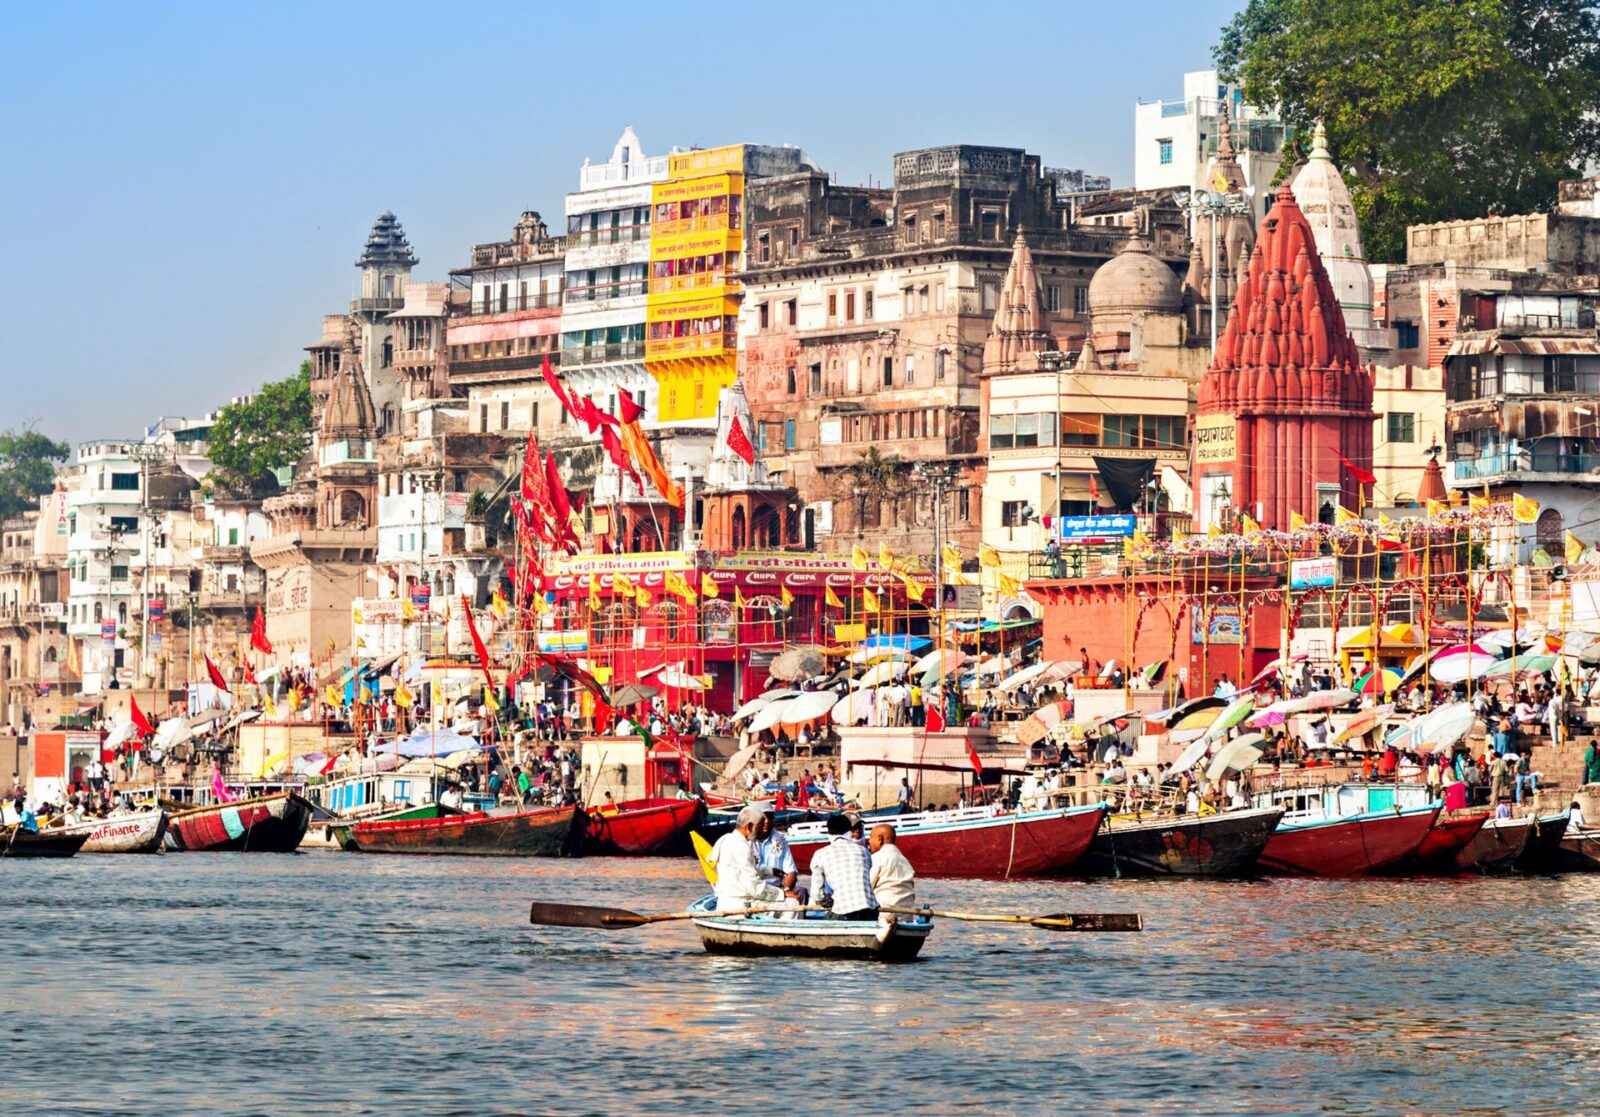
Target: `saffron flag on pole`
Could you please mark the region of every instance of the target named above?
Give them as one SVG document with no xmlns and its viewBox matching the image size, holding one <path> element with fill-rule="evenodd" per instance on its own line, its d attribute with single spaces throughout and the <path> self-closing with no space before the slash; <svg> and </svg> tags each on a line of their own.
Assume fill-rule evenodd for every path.
<svg viewBox="0 0 1600 1117">
<path fill-rule="evenodd" d="M 1335 521 L 1337 525 L 1342 525 L 1361 521 L 1360 517 L 1340 505 L 1335 508 Z"/>
<path fill-rule="evenodd" d="M 273 652 L 273 647 L 267 637 L 265 616 L 263 607 L 258 607 L 253 624 L 250 645 L 255 650 L 270 656 Z"/>
<path fill-rule="evenodd" d="M 331 683 L 325 686 L 324 697 L 324 704 L 329 707 L 338 708 L 344 704 L 341 696 L 336 688 Z"/>
<path fill-rule="evenodd" d="M 728 446 L 748 465 L 754 466 L 755 462 L 754 449 L 742 426 L 739 416 L 735 415 L 732 420 L 726 440 Z"/>
<path fill-rule="evenodd" d="M 715 598 L 719 596 L 719 587 L 709 572 L 702 573 L 700 592 L 703 596 L 709 598 Z"/>
<path fill-rule="evenodd" d="M 1581 562 L 1585 549 L 1584 545 L 1571 531 L 1567 531 L 1564 538 L 1565 560 L 1568 565 L 1577 565 Z"/>
<path fill-rule="evenodd" d="M 630 578 L 624 574 L 618 573 L 613 575 L 613 591 L 616 596 L 633 596 L 635 588 Z"/>
<path fill-rule="evenodd" d="M 831 585 L 825 585 L 825 604 L 830 607 L 842 609 L 845 607 L 843 602 L 838 596 Z"/>
<path fill-rule="evenodd" d="M 1001 566 L 1002 560 L 997 550 L 987 544 L 980 544 L 979 553 L 980 564 L 984 567 L 991 568 L 997 568 Z"/>
<path fill-rule="evenodd" d="M 895 558 L 894 554 L 887 544 L 880 542 L 878 553 L 878 562 L 885 570 L 892 570 L 895 565 Z"/>
<path fill-rule="evenodd" d="M 877 595 L 869 588 L 863 587 L 862 592 L 862 601 L 865 612 L 875 614 L 880 613 L 880 604 Z"/>
<path fill-rule="evenodd" d="M 621 424 L 626 425 L 634 424 L 642 417 L 643 408 L 633 397 L 630 391 L 624 390 L 618 394 L 618 411 Z"/>
<path fill-rule="evenodd" d="M 1017 579 L 1002 572 L 999 576 L 999 591 L 1002 596 L 1015 597 L 1021 593 L 1021 585 Z"/>
<path fill-rule="evenodd" d="M 602 602 L 598 575 L 590 575 L 588 589 L 588 597 L 589 607 L 592 612 L 598 613 L 602 608 Z"/>
<path fill-rule="evenodd" d="M 1538 521 L 1541 507 L 1539 502 L 1516 492 L 1513 496 L 1513 517 L 1516 522 L 1522 524 L 1534 524 Z"/>
<path fill-rule="evenodd" d="M 864 572 L 868 569 L 869 559 L 867 551 L 859 545 L 854 545 L 851 551 L 851 567 L 858 572 Z"/>
<path fill-rule="evenodd" d="M 942 545 L 941 552 L 944 565 L 953 568 L 958 572 L 961 568 L 964 561 L 960 550 L 955 544 L 946 542 Z"/>
<path fill-rule="evenodd" d="M 965 744 L 969 759 L 973 769 L 977 776 L 981 777 L 983 773 L 983 766 L 976 751 L 971 736 L 965 737 Z"/>
<path fill-rule="evenodd" d="M 788 609 L 793 606 L 794 598 L 794 594 L 785 586 L 780 588 L 781 601 L 783 608 Z"/>
<path fill-rule="evenodd" d="M 1447 505 L 1442 502 L 1432 499 L 1428 499 L 1425 503 L 1426 513 L 1428 517 L 1435 517 L 1440 515 L 1447 511 Z"/>
<path fill-rule="evenodd" d="M 733 603 L 735 607 L 741 609 L 746 607 L 746 602 L 739 587 L 735 584 L 734 591 Z"/>
<path fill-rule="evenodd" d="M 205 663 L 211 683 L 226 694 L 230 689 L 229 685 L 222 675 L 218 667 L 210 657 L 206 655 Z"/>
<path fill-rule="evenodd" d="M 130 720 L 141 736 L 149 736 L 154 733 L 154 729 L 138 705 L 135 695 L 130 694 Z"/>
<path fill-rule="evenodd" d="M 1367 484 L 1375 484 L 1377 479 L 1374 473 L 1367 469 L 1357 465 L 1348 460 L 1336 447 L 1330 447 L 1350 474 L 1359 482 Z"/>
<path fill-rule="evenodd" d="M 926 589 L 925 584 L 908 574 L 902 573 L 901 577 L 905 587 L 908 599 L 921 603 Z"/>
<path fill-rule="evenodd" d="M 478 630 L 473 617 L 471 601 L 464 593 L 461 597 L 464 614 L 472 641 L 478 658 L 480 667 L 487 683 L 492 686 L 494 682 L 491 669 L 491 664 L 488 649 Z"/>
<path fill-rule="evenodd" d="M 1290 531 L 1298 531 L 1306 528 L 1308 524 L 1304 517 L 1297 511 L 1290 510 Z"/>
</svg>

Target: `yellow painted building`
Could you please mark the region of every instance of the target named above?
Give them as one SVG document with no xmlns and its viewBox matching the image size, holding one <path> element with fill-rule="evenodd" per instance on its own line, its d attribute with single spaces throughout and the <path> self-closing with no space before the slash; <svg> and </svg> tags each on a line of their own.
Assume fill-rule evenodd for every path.
<svg viewBox="0 0 1600 1117">
<path fill-rule="evenodd" d="M 649 282 L 647 298 L 646 368 L 659 384 L 659 420 L 668 422 L 714 418 L 720 389 L 732 385 L 737 373 L 737 319 L 742 292 L 736 277 L 742 266 L 746 144 L 671 154 L 667 179 L 653 184 Z"/>
</svg>

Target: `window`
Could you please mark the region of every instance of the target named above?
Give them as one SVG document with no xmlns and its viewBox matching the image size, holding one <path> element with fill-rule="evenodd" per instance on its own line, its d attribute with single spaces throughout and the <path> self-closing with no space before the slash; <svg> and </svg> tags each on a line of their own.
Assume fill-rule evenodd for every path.
<svg viewBox="0 0 1600 1117">
<path fill-rule="evenodd" d="M 863 320 L 870 321 L 874 319 L 874 292 L 870 289 L 863 292 Z"/>
<path fill-rule="evenodd" d="M 998 282 L 994 280 L 984 280 L 981 287 L 982 295 L 982 310 L 991 312 L 995 310 L 998 302 Z"/>
<path fill-rule="evenodd" d="M 788 229 L 788 243 L 791 248 L 797 248 L 799 239 L 799 227 L 793 226 Z"/>
<path fill-rule="evenodd" d="M 945 234 L 945 213 L 942 211 L 936 211 L 933 215 L 932 221 L 933 225 L 933 235 L 936 240 L 942 240 Z"/>
<path fill-rule="evenodd" d="M 239 528 L 230 528 L 228 531 L 228 546 L 237 546 L 239 543 Z"/>
<path fill-rule="evenodd" d="M 129 516 L 114 516 L 110 518 L 109 524 L 111 531 L 125 534 L 138 532 L 139 528 L 139 521 L 137 517 Z"/>
<path fill-rule="evenodd" d="M 956 518 L 965 521 L 971 521 L 971 509 L 970 490 L 962 488 L 956 491 Z"/>
<path fill-rule="evenodd" d="M 1080 315 L 1086 313 L 1088 309 L 1087 287 L 1078 286 L 1073 288 L 1073 308 L 1075 313 Z"/>
<path fill-rule="evenodd" d="M 809 389 L 811 394 L 815 396 L 822 394 L 822 363 L 814 363 L 809 366 Z"/>
<path fill-rule="evenodd" d="M 786 420 L 784 426 L 784 442 L 785 450 L 791 451 L 795 449 L 797 443 L 796 432 L 796 420 L 791 418 Z"/>
<path fill-rule="evenodd" d="M 786 324 L 793 327 L 797 322 L 797 300 L 791 299 L 784 304 L 786 309 Z"/>
<path fill-rule="evenodd" d="M 1104 445 L 1108 447 L 1137 447 L 1139 438 L 1139 416 L 1107 415 L 1104 419 Z"/>
<path fill-rule="evenodd" d="M 943 311 L 945 308 L 945 289 L 944 284 L 940 283 L 934 286 L 934 306 L 936 311 Z"/>
<path fill-rule="evenodd" d="M 111 478 L 111 490 L 116 491 L 139 491 L 139 475 L 135 473 L 112 473 Z"/>
<path fill-rule="evenodd" d="M 1141 445 L 1147 448 L 1162 449 L 1183 449 L 1188 421 L 1184 417 L 1164 416 L 1144 416 L 1141 423 L 1142 437 Z"/>
<path fill-rule="evenodd" d="M 488 408 L 487 403 L 480 406 L 480 431 L 486 433 L 489 431 Z"/>
<path fill-rule="evenodd" d="M 765 330 L 769 325 L 769 303 L 763 302 L 759 304 L 758 310 L 759 328 Z"/>
<path fill-rule="evenodd" d="M 905 234 L 906 243 L 915 243 L 917 238 L 918 224 L 916 215 L 913 214 L 906 217 L 904 222 Z"/>
<path fill-rule="evenodd" d="M 1387 414 L 1387 437 L 1389 442 L 1402 443 L 1411 443 L 1415 441 L 1415 415 L 1411 413 L 1392 413 Z"/>
<path fill-rule="evenodd" d="M 1100 446 L 1101 423 L 1099 414 L 1061 414 L 1062 446 Z"/>
<path fill-rule="evenodd" d="M 981 212 L 980 219 L 980 238 L 984 240 L 998 240 L 1000 235 L 1000 216 L 998 210 L 986 209 Z"/>
<path fill-rule="evenodd" d="M 129 578 L 129 567 L 125 564 L 112 565 L 110 579 L 114 582 L 126 582 Z"/>
<path fill-rule="evenodd" d="M 500 429 L 505 430 L 509 428 L 510 408 L 509 400 L 500 402 Z"/>
<path fill-rule="evenodd" d="M 830 292 L 827 297 L 827 318 L 832 319 L 837 316 L 837 293 Z"/>
<path fill-rule="evenodd" d="M 1157 139 L 1158 149 L 1158 157 L 1160 165 L 1171 165 L 1173 161 L 1173 142 L 1171 138 Z"/>
<path fill-rule="evenodd" d="M 1416 349 L 1419 345 L 1419 331 L 1416 322 L 1397 321 L 1395 325 L 1397 337 L 1397 348 L 1404 349 Z"/>
<path fill-rule="evenodd" d="M 1061 311 L 1061 288 L 1057 285 L 1051 285 L 1046 288 L 1046 310 L 1053 313 Z"/>
<path fill-rule="evenodd" d="M 770 236 L 766 233 L 762 233 L 759 238 L 759 261 L 764 263 L 770 261 Z"/>
<path fill-rule="evenodd" d="M 795 366 L 791 365 L 786 368 L 786 386 L 787 394 L 792 396 L 796 394 L 797 388 L 797 375 Z"/>
<path fill-rule="evenodd" d="M 989 441 L 991 449 L 1009 449 L 1015 445 L 1015 437 L 1016 417 L 1012 415 L 992 415 L 990 419 L 990 434 Z"/>
<path fill-rule="evenodd" d="M 893 360 L 892 356 L 885 356 L 882 360 L 882 387 L 893 387 Z"/>
<path fill-rule="evenodd" d="M 1001 518 L 1002 526 L 1009 527 L 1021 527 L 1027 523 L 1027 505 L 1026 501 L 1002 501 Z"/>
<path fill-rule="evenodd" d="M 852 290 L 845 293 L 845 320 L 850 321 L 855 321 L 856 293 Z"/>
<path fill-rule="evenodd" d="M 935 381 L 943 381 L 945 377 L 946 353 L 943 349 L 935 350 L 934 359 L 934 377 Z"/>
<path fill-rule="evenodd" d="M 766 432 L 768 423 L 758 421 L 753 424 L 755 428 L 755 447 L 758 452 L 765 452 L 767 448 L 767 441 Z"/>
<path fill-rule="evenodd" d="M 929 308 L 929 287 L 925 285 L 919 289 L 919 312 L 924 314 L 928 312 Z"/>
<path fill-rule="evenodd" d="M 915 357 L 909 354 L 904 360 L 904 383 L 908 386 L 915 384 Z"/>
</svg>

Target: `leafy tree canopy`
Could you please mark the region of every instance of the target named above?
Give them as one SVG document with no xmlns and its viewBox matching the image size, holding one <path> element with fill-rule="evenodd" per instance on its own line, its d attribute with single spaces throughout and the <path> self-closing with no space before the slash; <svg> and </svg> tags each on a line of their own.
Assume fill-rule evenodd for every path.
<svg viewBox="0 0 1600 1117">
<path fill-rule="evenodd" d="M 12 429 L 0 433 L 0 520 L 14 517 L 36 506 L 37 498 L 52 490 L 57 464 L 70 458 L 71 448 L 65 443 L 55 441 L 27 426 L 20 430 Z"/>
<path fill-rule="evenodd" d="M 264 385 L 250 401 L 230 404 L 221 409 L 210 433 L 211 480 L 235 491 L 259 491 L 271 486 L 273 471 L 296 464 L 306 452 L 313 425 L 309 362 L 303 362 L 298 376 Z"/>
<path fill-rule="evenodd" d="M 1554 203 L 1557 184 L 1600 155 L 1600 22 L 1596 0 L 1251 0 L 1223 30 L 1213 55 L 1221 72 L 1240 82 L 1253 105 L 1278 108 L 1292 130 L 1308 133 L 1317 118 L 1323 119 L 1332 153 L 1346 175 L 1370 260 L 1403 261 L 1406 226 L 1494 214 L 1535 212 Z"/>
</svg>

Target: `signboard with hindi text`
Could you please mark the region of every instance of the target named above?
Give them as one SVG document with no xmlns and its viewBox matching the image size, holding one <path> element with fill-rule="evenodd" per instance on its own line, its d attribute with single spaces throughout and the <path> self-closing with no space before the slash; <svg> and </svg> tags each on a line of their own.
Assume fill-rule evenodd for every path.
<svg viewBox="0 0 1600 1117">
<path fill-rule="evenodd" d="M 1237 453 L 1236 437 L 1237 419 L 1230 415 L 1210 415 L 1199 417 L 1196 422 L 1194 439 L 1195 451 L 1195 460 L 1198 464 L 1236 461 Z"/>
<path fill-rule="evenodd" d="M 1137 528 L 1137 517 L 1132 513 L 1085 516 L 1066 516 L 1059 520 L 1059 538 L 1062 543 L 1073 544 L 1087 544 L 1113 542 L 1132 537 Z"/>
<path fill-rule="evenodd" d="M 1336 567 L 1337 560 L 1332 556 L 1308 559 L 1292 560 L 1290 564 L 1290 589 L 1298 589 L 1327 588 L 1335 585 Z"/>
</svg>

